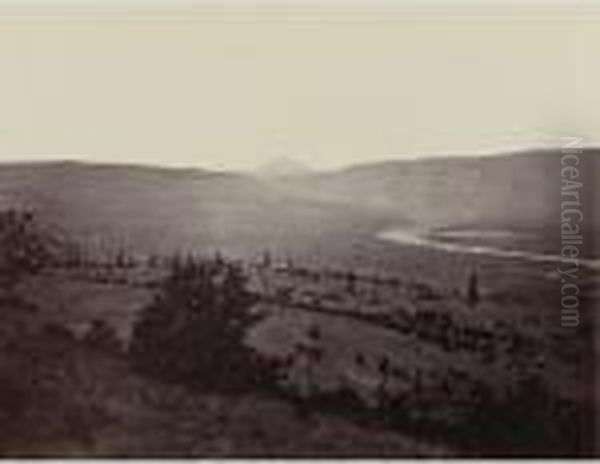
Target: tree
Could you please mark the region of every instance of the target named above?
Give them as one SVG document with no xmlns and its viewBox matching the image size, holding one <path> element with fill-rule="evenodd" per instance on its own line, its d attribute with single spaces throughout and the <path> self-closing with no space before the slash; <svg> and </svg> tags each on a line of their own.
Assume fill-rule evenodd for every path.
<svg viewBox="0 0 600 464">
<path fill-rule="evenodd" d="M 0 287 L 11 290 L 25 275 L 35 273 L 41 270 L 50 261 L 50 253 L 47 246 L 46 238 L 36 227 L 33 214 L 27 211 L 7 210 L 0 213 Z"/>
<path fill-rule="evenodd" d="M 147 258 L 147 267 L 151 269 L 155 269 L 159 267 L 160 263 L 160 259 L 159 255 L 155 254 L 150 254 Z"/>
<path fill-rule="evenodd" d="M 267 269 L 271 267 L 272 265 L 272 259 L 271 254 L 269 250 L 264 250 L 261 257 L 260 266 Z"/>
<path fill-rule="evenodd" d="M 361 367 L 365 366 L 366 362 L 365 356 L 361 353 L 356 351 L 354 359 L 356 365 Z"/>
<path fill-rule="evenodd" d="M 357 277 L 355 273 L 351 271 L 348 271 L 346 275 L 346 289 L 351 295 L 355 295 L 356 291 L 357 279 Z"/>
<path fill-rule="evenodd" d="M 295 350 L 296 356 L 302 360 L 304 367 L 305 396 L 309 397 L 316 394 L 317 388 L 316 368 L 323 358 L 323 350 L 319 345 L 321 341 L 322 337 L 319 327 L 315 324 L 311 324 L 308 329 L 306 335 L 306 339 L 295 344 Z"/>
<path fill-rule="evenodd" d="M 249 311 L 255 298 L 246 288 L 247 279 L 240 265 L 223 259 L 198 259 L 192 256 L 174 260 L 170 275 L 163 283 L 160 291 L 155 300 L 142 314 L 134 329 L 131 352 L 134 361 L 145 372 L 200 388 L 236 391 L 276 381 L 276 374 L 272 362 L 261 357 L 244 343 L 248 330 L 261 319 Z"/>
<path fill-rule="evenodd" d="M 389 398 L 388 386 L 391 375 L 391 369 L 390 362 L 389 358 L 385 355 L 383 355 L 378 366 L 380 378 L 379 384 L 377 390 L 377 396 L 378 406 L 383 409 L 385 409 L 387 405 Z"/>
<path fill-rule="evenodd" d="M 469 306 L 473 307 L 477 306 L 480 300 L 480 295 L 479 290 L 477 272 L 473 271 L 470 276 L 468 285 L 467 294 L 467 298 Z"/>
<path fill-rule="evenodd" d="M 86 343 L 95 348 L 102 349 L 115 352 L 120 350 L 121 346 L 120 342 L 113 328 L 106 322 L 100 319 L 95 319 L 92 324 L 84 339 Z"/>
</svg>

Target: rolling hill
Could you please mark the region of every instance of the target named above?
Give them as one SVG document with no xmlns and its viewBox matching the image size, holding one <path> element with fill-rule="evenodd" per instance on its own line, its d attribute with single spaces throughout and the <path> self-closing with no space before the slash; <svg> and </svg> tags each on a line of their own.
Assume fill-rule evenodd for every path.
<svg viewBox="0 0 600 464">
<path fill-rule="evenodd" d="M 538 150 L 533 151 L 486 157 L 455 157 L 400 161 L 391 161 L 350 167 L 342 170 L 300 179 L 295 185 L 298 190 L 324 200 L 355 204 L 386 211 L 392 215 L 398 215 L 424 225 L 457 225 L 469 223 L 486 223 L 524 225 L 552 224 L 556 222 L 556 214 L 560 206 L 560 151 Z M 600 150 L 587 150 L 581 160 L 580 171 L 585 178 L 584 183 L 587 195 L 592 192 L 594 175 L 600 172 Z"/>
<path fill-rule="evenodd" d="M 230 254 L 246 256 L 269 248 L 298 253 L 326 237 L 342 235 L 373 227 L 381 218 L 378 213 L 348 205 L 333 205 L 317 199 L 308 199 L 250 175 L 216 173 L 193 169 L 179 170 L 132 166 L 95 165 L 63 163 L 7 165 L 0 167 L 0 200 L 6 205 L 19 205 L 37 211 L 43 221 L 71 237 L 82 239 L 100 248 L 124 246 L 143 252 L 173 252 L 191 249 L 212 250 L 223 247 Z"/>
<path fill-rule="evenodd" d="M 466 227 L 532 230 L 555 238 L 560 229 L 560 152 L 539 150 L 506 155 L 476 158 L 443 158 L 409 161 L 391 161 L 351 167 L 337 171 L 308 173 L 284 178 L 213 172 L 196 169 L 168 169 L 153 167 L 118 165 L 97 165 L 68 162 L 29 164 L 8 164 L 0 167 L 0 205 L 25 205 L 38 211 L 44 220 L 68 234 L 82 237 L 99 247 L 120 244 L 145 252 L 225 248 L 228 252 L 247 256 L 268 248 L 296 254 L 338 242 L 371 236 L 383 228 L 410 223 L 425 227 Z M 584 180 L 583 200 L 588 226 L 598 230 L 598 218 L 593 214 L 598 194 L 592 192 L 593 180 L 600 167 L 598 150 L 589 150 L 582 159 L 580 169 Z"/>
</svg>

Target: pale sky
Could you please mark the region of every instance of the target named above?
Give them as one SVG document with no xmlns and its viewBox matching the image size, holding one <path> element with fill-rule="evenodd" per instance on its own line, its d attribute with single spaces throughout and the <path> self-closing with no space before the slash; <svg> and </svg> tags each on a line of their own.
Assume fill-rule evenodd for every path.
<svg viewBox="0 0 600 464">
<path fill-rule="evenodd" d="M 462 10 L 401 8 L 384 0 L 374 7 L 331 0 L 324 9 L 314 0 L 310 6 L 284 8 L 250 1 L 229 2 L 228 7 L 194 5 L 192 0 L 160 5 L 160 1 L 129 0 L 128 11 L 80 8 L 76 11 L 52 9 L 49 0 L 0 0 L 0 161 L 67 158 L 94 161 L 186 165 L 218 169 L 252 169 L 277 157 L 289 157 L 321 169 L 387 159 L 421 156 L 491 153 L 506 149 L 560 144 L 562 136 L 582 136 L 588 145 L 600 143 L 600 54 L 600 16 L 562 5 L 559 12 L 532 0 L 527 11 L 501 5 L 499 11 L 482 14 L 463 6 Z"/>
</svg>

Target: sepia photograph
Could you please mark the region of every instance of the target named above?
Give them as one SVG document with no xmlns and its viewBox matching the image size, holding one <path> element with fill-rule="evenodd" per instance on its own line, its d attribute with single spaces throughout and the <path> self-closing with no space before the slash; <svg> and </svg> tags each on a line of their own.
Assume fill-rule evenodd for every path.
<svg viewBox="0 0 600 464">
<path fill-rule="evenodd" d="M 0 0 L 0 458 L 322 459 L 583 458 L 600 457 L 599 404 L 596 317 L 600 295 L 600 187 L 594 185 L 600 170 L 600 1 L 437 0 Z"/>
</svg>

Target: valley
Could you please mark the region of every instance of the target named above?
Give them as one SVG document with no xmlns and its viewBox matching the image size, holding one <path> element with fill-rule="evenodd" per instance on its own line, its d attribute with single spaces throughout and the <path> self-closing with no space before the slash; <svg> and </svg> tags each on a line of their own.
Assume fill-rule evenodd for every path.
<svg viewBox="0 0 600 464">
<path fill-rule="evenodd" d="M 157 420 L 200 427 L 204 419 L 160 412 L 145 399 L 136 400 L 128 411 L 112 406 L 147 387 L 167 402 L 173 389 L 131 370 L 127 358 L 134 329 L 142 313 L 153 304 L 172 268 L 173 259 L 226 257 L 242 267 L 255 302 L 250 310 L 262 319 L 246 336 L 246 347 L 285 366 L 274 397 L 239 400 L 247 421 L 258 421 L 264 407 L 287 427 L 305 429 L 317 413 L 325 434 L 342 434 L 330 453 L 340 455 L 355 426 L 373 443 L 390 439 L 390 454 L 424 455 L 483 452 L 517 454 L 526 450 L 554 454 L 580 447 L 577 423 L 587 423 L 594 408 L 593 335 L 595 328 L 591 311 L 598 301 L 598 264 L 594 241 L 585 251 L 580 277 L 581 325 L 574 331 L 560 327 L 560 276 L 556 270 L 556 248 L 546 184 L 519 184 L 532 190 L 526 203 L 515 207 L 514 197 L 501 197 L 511 209 L 490 205 L 463 204 L 449 196 L 483 188 L 480 180 L 507 163 L 497 185 L 514 184 L 522 159 L 514 155 L 470 162 L 459 186 L 438 181 L 461 167 L 462 161 L 397 164 L 395 185 L 373 166 L 333 174 L 307 173 L 298 178 L 269 178 L 188 170 L 70 164 L 22 165 L 1 168 L 0 197 L 6 206 L 34 211 L 58 261 L 22 281 L 14 291 L 19 298 L 6 294 L 0 302 L 5 313 L 16 305 L 30 308 L 8 324 L 1 343 L 22 347 L 24 359 L 4 355 L 6 365 L 42 355 L 25 340 L 73 350 L 56 369 L 85 370 L 91 384 L 108 385 L 114 377 L 116 393 L 99 393 L 94 407 L 111 416 L 106 425 L 88 425 L 94 446 L 106 453 L 210 455 L 279 452 L 270 431 L 262 430 L 263 448 L 249 449 L 247 436 L 238 435 L 239 419 L 230 416 L 220 438 L 197 439 L 182 432 L 187 441 L 179 449 L 174 435 L 155 450 L 135 448 L 152 441 L 127 428 L 130 438 L 122 442 L 124 422 L 153 413 Z M 200 402 L 207 409 L 224 399 L 182 390 L 173 402 Z M 317 436 L 287 450 L 294 455 L 324 453 Z M 115 337 L 109 349 L 90 346 L 90 335 L 99 328 Z M 523 161 L 548 166 L 553 156 L 534 154 Z M 74 454 L 91 451 L 85 442 L 75 444 Z M 417 178 L 422 183 L 416 196 L 408 193 Z M 501 190 L 483 196 L 500 202 Z M 351 447 L 353 456 L 370 448 Z M 79 380 L 69 388 L 81 394 Z M 478 164 L 481 173 L 467 181 Z M 545 204 L 539 211 L 536 198 Z"/>
</svg>

